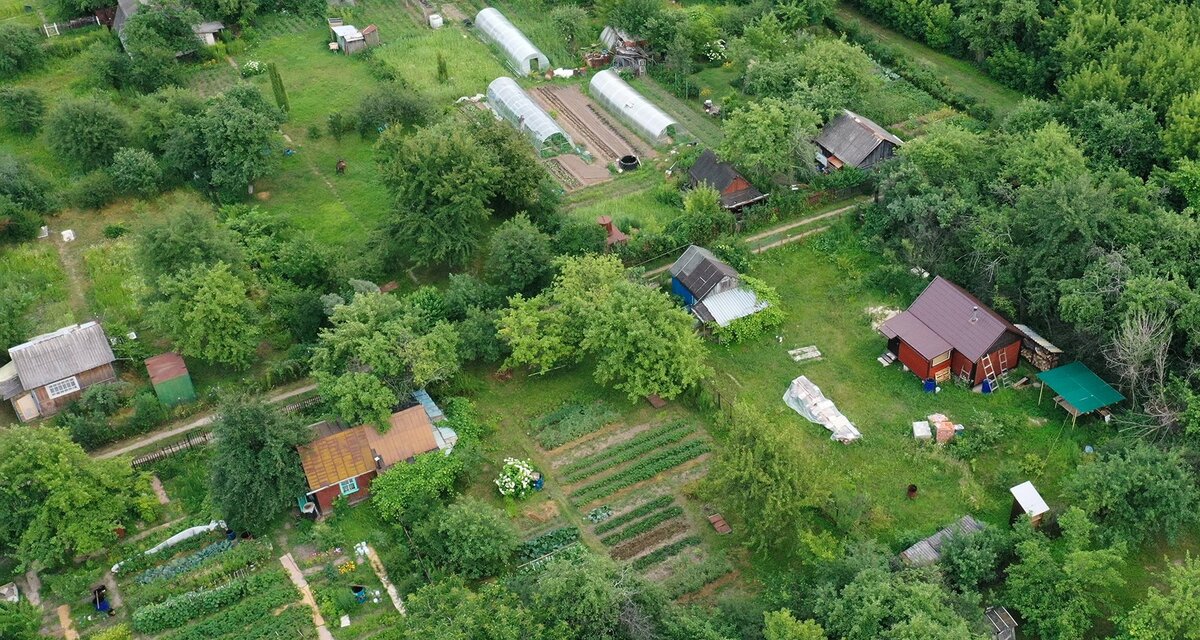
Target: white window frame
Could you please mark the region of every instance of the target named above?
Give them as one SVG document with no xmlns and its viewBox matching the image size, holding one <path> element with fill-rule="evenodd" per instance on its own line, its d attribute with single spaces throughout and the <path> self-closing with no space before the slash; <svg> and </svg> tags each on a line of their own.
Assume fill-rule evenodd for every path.
<svg viewBox="0 0 1200 640">
<path fill-rule="evenodd" d="M 353 478 L 339 482 L 339 487 L 340 495 L 343 496 L 351 495 L 358 492 L 359 488 L 357 482 L 357 478 Z"/>
<path fill-rule="evenodd" d="M 45 388 L 50 399 L 53 399 L 68 395 L 72 393 L 80 391 L 81 388 L 77 377 L 72 376 L 47 384 Z"/>
</svg>

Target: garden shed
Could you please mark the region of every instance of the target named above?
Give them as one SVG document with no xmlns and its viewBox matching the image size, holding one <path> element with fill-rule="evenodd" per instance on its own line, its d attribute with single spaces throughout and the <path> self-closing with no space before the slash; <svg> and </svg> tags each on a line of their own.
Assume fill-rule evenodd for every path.
<svg viewBox="0 0 1200 640">
<path fill-rule="evenodd" d="M 1009 489 L 1014 499 L 1010 516 L 1010 521 L 1014 521 L 1022 514 L 1028 515 L 1034 527 L 1040 526 L 1043 516 L 1051 510 L 1031 481 L 1027 481 Z"/>
<path fill-rule="evenodd" d="M 160 402 L 165 405 L 171 406 L 196 400 L 196 396 L 192 381 L 184 360 L 178 353 L 168 352 L 147 359 L 145 363 L 151 383 Z"/>
<path fill-rule="evenodd" d="M 492 110 L 515 126 L 534 141 L 535 145 L 540 148 L 567 145 L 571 143 L 569 136 L 540 106 L 533 101 L 514 79 L 503 76 L 496 79 L 489 84 L 487 91 L 488 104 Z"/>
<path fill-rule="evenodd" d="M 888 349 L 910 370 L 922 379 L 948 380 L 953 374 L 977 386 L 987 380 L 993 389 L 998 385 L 997 377 L 1017 366 L 1022 337 L 1021 331 L 969 293 L 938 275 L 906 310 L 888 319 L 879 326 L 879 330 L 888 340 Z"/>
<path fill-rule="evenodd" d="M 652 141 L 664 141 L 667 135 L 673 135 L 677 122 L 634 89 L 615 72 L 611 70 L 603 70 L 594 75 L 589 84 L 591 96 L 611 112 L 618 115 L 637 132 Z"/>
<path fill-rule="evenodd" d="M 1015 640 L 1016 636 L 1017 623 L 1009 611 L 1004 607 L 988 607 L 985 611 L 985 617 L 990 625 L 993 640 Z"/>
<path fill-rule="evenodd" d="M 692 244 L 670 268 L 672 293 L 680 296 L 700 322 L 724 327 L 736 320 L 756 313 L 768 307 L 766 302 L 759 300 L 753 291 L 742 285 L 738 272 L 704 248 Z"/>
<path fill-rule="evenodd" d="M 51 333 L 41 335 L 8 350 L 10 363 L 0 368 L 0 399 L 11 401 L 18 419 L 23 422 L 56 414 L 75 400 L 90 386 L 115 380 L 116 374 L 112 364 L 116 359 L 102 326 L 94 321 L 81 324 L 67 326 Z"/>
<path fill-rule="evenodd" d="M 900 560 L 907 566 L 919 567 L 934 564 L 940 561 L 940 551 L 945 542 L 956 535 L 969 535 L 982 531 L 985 525 L 968 514 L 954 523 L 940 530 L 933 535 L 918 542 L 899 554 Z"/>
<path fill-rule="evenodd" d="M 731 211 L 738 211 L 744 207 L 765 200 L 768 196 L 758 190 L 729 163 L 721 161 L 711 149 L 706 149 L 700 155 L 689 171 L 689 182 L 691 189 L 703 184 L 718 191 L 722 207 Z"/>
<path fill-rule="evenodd" d="M 474 24 L 487 40 L 498 46 L 513 68 L 520 73 L 526 75 L 548 69 L 551 65 L 546 55 L 541 51 L 514 25 L 497 9 L 488 6 L 477 14 Z"/>
<path fill-rule="evenodd" d="M 874 122 L 849 110 L 845 110 L 842 114 L 824 126 L 815 141 L 818 147 L 816 160 L 823 170 L 835 170 L 848 166 L 863 169 L 868 169 L 893 156 L 895 148 L 904 144 L 901 140 Z"/>
<path fill-rule="evenodd" d="M 1039 405 L 1044 394 L 1045 387 L 1048 387 L 1057 394 L 1054 401 L 1071 415 L 1073 426 L 1079 416 L 1097 411 L 1104 412 L 1106 408 L 1125 399 L 1123 395 L 1108 384 L 1081 362 L 1078 361 L 1037 374 L 1037 378 L 1042 381 L 1043 387 L 1039 394 Z"/>
</svg>

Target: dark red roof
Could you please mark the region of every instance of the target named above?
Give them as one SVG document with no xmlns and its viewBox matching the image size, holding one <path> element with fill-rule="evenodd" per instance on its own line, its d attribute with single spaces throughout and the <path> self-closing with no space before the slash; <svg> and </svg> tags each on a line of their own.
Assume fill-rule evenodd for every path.
<svg viewBox="0 0 1200 640">
<path fill-rule="evenodd" d="M 152 385 L 154 385 L 183 376 L 188 375 L 188 371 L 185 362 L 179 354 L 172 352 L 168 352 L 149 358 L 145 362 Z"/>
<path fill-rule="evenodd" d="M 930 358 L 945 352 L 947 344 L 974 363 L 990 351 L 1007 332 L 1021 337 L 1021 332 L 1004 318 L 986 306 L 974 296 L 955 284 L 939 276 L 931 282 L 906 311 L 887 321 L 881 327 L 881 331 L 889 337 L 898 336 L 924 356 Z"/>
</svg>

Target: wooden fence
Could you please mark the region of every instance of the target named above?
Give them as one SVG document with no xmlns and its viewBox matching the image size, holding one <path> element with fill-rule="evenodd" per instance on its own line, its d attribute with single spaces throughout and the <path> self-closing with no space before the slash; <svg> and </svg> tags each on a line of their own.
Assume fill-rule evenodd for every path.
<svg viewBox="0 0 1200 640">
<path fill-rule="evenodd" d="M 182 451 L 186 451 L 208 443 L 213 438 L 213 432 L 209 430 L 195 431 L 187 433 L 184 439 L 150 453 L 135 457 L 132 462 L 132 466 L 136 469 L 142 466 L 155 463 Z"/>
<path fill-rule="evenodd" d="M 65 23 L 44 23 L 41 30 L 45 37 L 52 37 L 60 35 L 65 32 L 91 26 L 102 24 L 98 17 L 93 15 L 81 18 L 77 18 Z"/>
</svg>

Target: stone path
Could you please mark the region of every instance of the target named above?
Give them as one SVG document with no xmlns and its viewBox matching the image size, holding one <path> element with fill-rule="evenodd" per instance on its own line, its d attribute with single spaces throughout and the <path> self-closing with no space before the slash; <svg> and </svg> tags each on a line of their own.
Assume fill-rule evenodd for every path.
<svg viewBox="0 0 1200 640">
<path fill-rule="evenodd" d="M 369 561 L 373 570 L 383 585 L 397 611 L 402 615 L 408 615 L 397 589 L 389 579 L 386 570 L 374 549 L 368 545 L 366 548 Z"/>
<path fill-rule="evenodd" d="M 317 630 L 319 640 L 335 640 L 326 626 L 307 581 L 290 553 L 287 553 L 279 559 L 288 574 L 290 579 L 302 595 L 302 602 L 311 608 L 313 622 Z"/>
<path fill-rule="evenodd" d="M 41 602 L 40 596 L 41 582 L 39 577 L 35 570 L 31 568 L 25 574 L 26 585 L 25 596 L 33 606 L 39 606 Z"/>
<path fill-rule="evenodd" d="M 160 504 L 165 505 L 169 503 L 170 499 L 165 490 L 158 476 L 153 474 L 151 477 L 151 482 L 153 490 Z"/>
<path fill-rule="evenodd" d="M 63 633 L 63 637 L 67 640 L 79 640 L 79 634 L 73 629 L 73 621 L 70 613 L 70 609 L 68 605 L 61 605 L 56 610 L 57 616 Z"/>
</svg>

